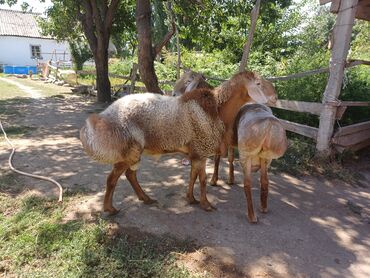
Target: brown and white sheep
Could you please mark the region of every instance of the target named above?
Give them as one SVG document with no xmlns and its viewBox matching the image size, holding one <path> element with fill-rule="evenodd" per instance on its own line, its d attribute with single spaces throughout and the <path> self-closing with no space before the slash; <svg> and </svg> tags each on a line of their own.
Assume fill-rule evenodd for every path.
<svg viewBox="0 0 370 278">
<path fill-rule="evenodd" d="M 231 79 L 215 89 L 198 89 L 179 97 L 171 97 L 148 93 L 125 96 L 112 104 L 104 111 L 99 114 L 94 114 L 89 117 L 79 133 L 84 149 L 91 157 L 99 162 L 113 164 L 113 169 L 107 179 L 106 190 L 104 200 L 104 210 L 112 214 L 119 212 L 112 205 L 113 194 L 119 177 L 124 173 L 140 200 L 149 203 L 155 202 L 142 189 L 137 180 L 136 171 L 142 154 L 157 155 L 168 153 L 181 152 L 187 154 L 191 160 L 191 172 L 187 197 L 190 203 L 198 203 L 193 194 L 194 182 L 199 175 L 201 193 L 200 204 L 203 209 L 208 210 L 213 209 L 206 196 L 206 177 L 205 166 L 207 157 L 215 154 L 223 137 L 232 131 L 235 118 L 241 106 L 252 99 L 257 102 L 262 102 L 270 98 L 276 98 L 275 91 L 266 90 L 265 81 L 258 75 L 252 72 L 245 72 L 234 75 Z"/>
<path fill-rule="evenodd" d="M 232 138 L 229 142 L 229 183 L 234 183 L 234 172 L 233 163 L 234 157 L 233 146 L 237 146 L 239 150 L 240 162 L 243 168 L 244 176 L 244 188 L 247 200 L 248 208 L 248 220 L 251 222 L 258 222 L 254 212 L 251 191 L 251 173 L 260 170 L 261 198 L 261 212 L 267 212 L 268 183 L 267 169 L 272 160 L 281 156 L 285 153 L 287 146 L 286 132 L 279 120 L 274 117 L 270 108 L 261 104 L 245 104 L 239 111 L 235 120 L 234 132 Z M 214 171 L 212 182 L 215 186 L 217 184 L 220 155 L 216 155 Z M 192 84 L 193 87 L 201 87 L 204 86 L 193 79 L 186 83 L 186 80 L 189 76 L 183 75 L 177 83 L 185 83 Z M 179 92 L 180 95 L 185 93 L 187 88 L 184 89 Z"/>
<path fill-rule="evenodd" d="M 261 212 L 267 213 L 267 203 L 269 179 L 267 171 L 272 160 L 281 157 L 285 152 L 288 146 L 287 141 L 286 132 L 279 119 L 274 116 L 270 108 L 262 104 L 245 104 L 240 110 L 235 121 L 234 135 L 233 140 L 233 145 L 238 147 L 239 153 L 239 161 L 243 169 L 244 179 L 244 189 L 247 200 L 248 209 L 247 210 L 248 220 L 253 223 L 257 222 L 257 218 L 254 213 L 251 188 L 252 183 L 251 172 L 256 172 L 260 169 L 260 183 L 261 187 L 260 198 L 260 203 Z"/>
</svg>

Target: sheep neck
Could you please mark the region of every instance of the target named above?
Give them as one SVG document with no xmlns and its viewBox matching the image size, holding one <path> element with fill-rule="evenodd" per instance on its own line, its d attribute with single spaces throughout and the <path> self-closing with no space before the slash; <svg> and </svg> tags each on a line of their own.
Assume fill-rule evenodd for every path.
<svg viewBox="0 0 370 278">
<path fill-rule="evenodd" d="M 232 92 L 228 100 L 220 104 L 219 105 L 219 115 L 221 119 L 225 126 L 225 134 L 223 140 L 226 144 L 226 145 L 230 145 L 232 140 L 234 123 L 237 115 L 241 107 L 247 102 L 251 100 L 247 93 L 246 89 L 245 89 L 244 85 L 234 84 L 228 88 L 229 93 Z"/>
</svg>

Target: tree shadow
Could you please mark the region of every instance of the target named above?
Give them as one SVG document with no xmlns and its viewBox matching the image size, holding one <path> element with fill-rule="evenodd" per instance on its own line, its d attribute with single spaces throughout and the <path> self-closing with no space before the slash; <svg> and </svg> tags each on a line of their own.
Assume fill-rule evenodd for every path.
<svg viewBox="0 0 370 278">
<path fill-rule="evenodd" d="M 236 270 L 252 276 L 261 275 L 278 277 L 299 276 L 326 276 L 338 277 L 369 276 L 369 259 L 367 255 L 370 249 L 369 226 L 350 210 L 347 205 L 347 200 L 364 205 L 369 203 L 369 188 L 354 188 L 336 180 L 320 180 L 311 176 L 296 178 L 286 174 L 270 174 L 269 213 L 263 214 L 259 213 L 259 223 L 255 225 L 248 224 L 246 216 L 246 203 L 242 185 L 242 172 L 240 166 L 236 166 L 236 185 L 228 186 L 223 182 L 227 176 L 226 162 L 221 162 L 220 173 L 220 187 L 207 187 L 209 200 L 219 209 L 211 213 L 203 211 L 197 206 L 189 206 L 185 198 L 190 167 L 181 165 L 181 155 L 167 155 L 156 161 L 145 157 L 141 162 L 138 178 L 147 194 L 159 201 L 157 205 L 147 206 L 138 201 L 136 196 L 124 177 L 120 179 L 114 197 L 114 205 L 121 210 L 119 214 L 108 219 L 118 223 L 120 227 L 135 227 L 141 231 L 160 236 L 169 234 L 181 240 L 189 237 L 195 240 L 199 246 L 206 251 L 195 263 L 201 268 L 209 266 L 211 261 L 218 262 L 222 272 L 226 266 L 233 265 Z M 18 151 L 14 163 L 21 169 L 56 178 L 66 188 L 73 192 L 83 191 L 86 196 L 83 202 L 72 207 L 76 219 L 80 219 L 85 212 L 94 216 L 101 212 L 105 180 L 112 167 L 98 164 L 85 155 L 78 139 L 78 131 L 91 111 L 99 110 L 99 107 L 86 103 L 83 98 L 55 99 L 46 98 L 38 100 L 22 108 L 22 117 L 19 121 L 25 125 L 37 127 L 31 134 L 16 140 Z M 57 191 L 49 183 L 21 177 L 22 184 L 43 194 L 52 194 L 56 196 Z M 259 192 L 258 174 L 253 177 L 253 192 L 254 204 L 258 208 Z M 1 165 L 4 169 L 8 153 L 4 150 L 0 150 Z M 207 173 L 212 173 L 213 161 L 209 160 L 207 166 Z M 195 195 L 199 194 L 198 184 Z"/>
</svg>

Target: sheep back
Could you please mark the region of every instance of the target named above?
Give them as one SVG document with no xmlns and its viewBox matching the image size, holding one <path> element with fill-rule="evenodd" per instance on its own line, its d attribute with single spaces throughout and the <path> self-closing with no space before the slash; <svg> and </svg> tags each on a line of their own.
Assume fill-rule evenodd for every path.
<svg viewBox="0 0 370 278">
<path fill-rule="evenodd" d="M 275 159 L 283 155 L 286 150 L 287 146 L 286 132 L 279 120 L 275 117 L 274 117 L 270 108 L 264 105 L 258 104 L 250 104 L 242 107 L 238 115 L 237 120 L 236 133 L 237 131 L 237 140 L 239 151 L 241 157 L 247 157 L 256 156 L 270 160 Z"/>
<path fill-rule="evenodd" d="M 81 131 L 81 140 L 88 154 L 98 161 L 112 163 L 125 160 L 132 150 L 132 145 L 149 154 L 157 154 L 180 151 L 185 152 L 191 151 L 193 156 L 206 157 L 214 154 L 224 129 L 222 122 L 214 112 L 218 110 L 216 105 L 212 108 L 215 102 L 208 93 L 198 93 L 202 96 L 195 95 L 191 98 L 171 97 L 148 93 L 126 96 L 116 101 L 100 114 L 91 116 Z"/>
</svg>

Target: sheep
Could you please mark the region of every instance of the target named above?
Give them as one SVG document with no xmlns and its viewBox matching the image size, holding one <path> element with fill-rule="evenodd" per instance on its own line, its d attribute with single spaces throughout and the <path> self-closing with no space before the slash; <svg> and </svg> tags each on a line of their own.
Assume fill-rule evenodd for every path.
<svg viewBox="0 0 370 278">
<path fill-rule="evenodd" d="M 205 77 L 200 73 L 195 72 L 190 70 L 186 70 L 182 75 L 179 80 L 177 80 L 175 84 L 172 92 L 172 96 L 181 96 L 183 93 L 191 91 L 195 89 L 196 88 L 203 88 L 214 89 L 214 87 L 212 86 L 207 82 Z"/>
<path fill-rule="evenodd" d="M 254 213 L 251 189 L 251 172 L 256 172 L 260 169 L 260 183 L 261 187 L 260 198 L 260 209 L 262 213 L 267 213 L 267 207 L 268 189 L 269 181 L 267 171 L 272 159 L 276 159 L 282 156 L 287 149 L 288 143 L 285 130 L 279 119 L 274 116 L 270 108 L 262 104 L 245 104 L 240 110 L 235 120 L 235 124 L 233 142 L 233 146 L 237 145 L 239 152 L 239 161 L 243 169 L 244 179 L 244 189 L 247 200 L 247 216 L 250 223 L 257 223 L 257 218 Z"/>
<path fill-rule="evenodd" d="M 116 101 L 100 114 L 94 114 L 89 117 L 80 131 L 80 139 L 87 154 L 99 162 L 112 164 L 113 168 L 107 179 L 103 209 L 110 214 L 115 214 L 119 211 L 112 204 L 113 194 L 119 177 L 124 173 L 139 199 L 146 204 L 150 204 L 156 201 L 145 194 L 137 180 L 137 170 L 142 154 L 157 155 L 179 152 L 187 154 L 191 160 L 191 170 L 187 198 L 190 203 L 199 203 L 194 197 L 193 190 L 196 177 L 199 176 L 200 186 L 200 204 L 201 208 L 208 211 L 214 209 L 208 200 L 206 194 L 206 158 L 216 153 L 225 135 L 232 133 L 235 118 L 241 106 L 252 99 L 257 102 L 263 102 L 267 100 L 277 98 L 275 93 L 258 74 L 251 72 L 243 72 L 233 76 L 230 80 L 225 82 L 215 89 L 197 89 L 179 97 L 163 96 L 151 93 L 128 95 Z"/>
<path fill-rule="evenodd" d="M 261 212 L 267 213 L 268 182 L 267 170 L 273 158 L 275 159 L 283 155 L 287 148 L 287 140 L 285 130 L 278 119 L 274 117 L 270 108 L 262 104 L 245 104 L 238 113 L 235 122 L 233 137 L 229 142 L 229 145 L 238 147 L 240 159 L 244 174 L 244 188 L 247 200 L 248 208 L 247 212 L 248 220 L 252 223 L 258 222 L 254 212 L 251 191 L 251 173 L 260 170 L 261 196 L 260 195 L 261 205 Z M 234 171 L 233 164 L 234 156 L 233 147 L 229 147 L 229 178 L 228 183 L 234 183 Z M 215 155 L 215 163 L 214 172 L 211 183 L 215 185 L 217 184 L 220 155 Z M 183 75 L 177 83 L 187 83 L 194 87 L 201 88 L 203 85 L 192 80 L 189 82 L 185 81 L 191 75 Z M 186 87 L 178 93 L 183 94 L 189 90 Z M 196 72 L 192 75 L 196 76 Z"/>
</svg>

